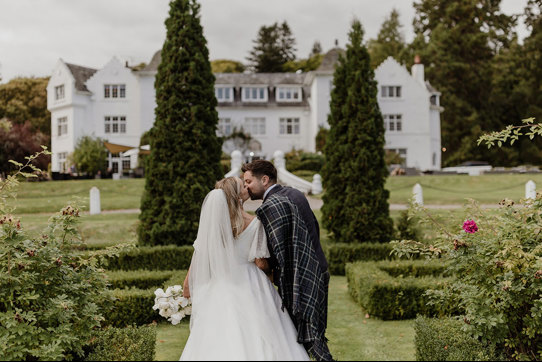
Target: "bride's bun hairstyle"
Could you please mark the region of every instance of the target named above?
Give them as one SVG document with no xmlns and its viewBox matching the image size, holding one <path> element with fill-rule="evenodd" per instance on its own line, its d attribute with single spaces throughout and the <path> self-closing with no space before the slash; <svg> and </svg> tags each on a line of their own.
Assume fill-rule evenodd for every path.
<svg viewBox="0 0 542 362">
<path fill-rule="evenodd" d="M 215 189 L 221 189 L 225 193 L 231 221 L 232 229 L 234 237 L 236 237 L 242 232 L 244 224 L 242 209 L 242 205 L 240 201 L 242 188 L 241 184 L 242 182 L 239 178 L 235 177 L 228 177 L 218 181 L 215 185 Z"/>
</svg>

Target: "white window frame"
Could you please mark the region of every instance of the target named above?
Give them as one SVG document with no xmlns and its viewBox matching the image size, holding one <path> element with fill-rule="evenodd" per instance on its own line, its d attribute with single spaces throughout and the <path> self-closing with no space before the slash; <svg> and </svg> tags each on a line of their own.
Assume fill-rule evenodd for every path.
<svg viewBox="0 0 542 362">
<path fill-rule="evenodd" d="M 68 153 L 66 152 L 61 152 L 57 155 L 58 157 L 58 161 L 57 161 L 59 172 L 65 173 L 67 170 L 66 166 L 67 156 Z"/>
<path fill-rule="evenodd" d="M 61 100 L 65 98 L 65 89 L 64 85 L 58 85 L 60 86 L 55 86 L 55 100 Z"/>
<path fill-rule="evenodd" d="M 220 85 L 222 86 L 215 86 L 215 96 L 218 102 L 233 102 L 234 98 L 233 96 L 234 94 L 234 90 L 232 86 L 224 86 Z M 228 97 L 224 96 L 227 95 L 224 93 L 229 93 Z"/>
<path fill-rule="evenodd" d="M 406 165 L 407 160 L 408 150 L 407 148 L 395 148 L 397 149 L 391 148 L 386 148 L 387 151 L 389 151 L 393 152 L 397 154 L 403 159 L 403 163 Z"/>
<path fill-rule="evenodd" d="M 302 87 L 298 86 L 278 86 L 276 89 L 276 102 L 302 102 Z M 293 96 L 296 95 L 296 97 Z"/>
<path fill-rule="evenodd" d="M 59 137 L 66 136 L 68 133 L 68 117 L 61 117 L 57 119 L 57 136 Z"/>
<path fill-rule="evenodd" d="M 402 115 L 400 114 L 384 114 L 383 117 L 384 123 L 384 127 L 386 132 L 403 132 L 403 124 Z"/>
<path fill-rule="evenodd" d="M 268 102 L 268 89 L 266 85 L 251 85 L 249 86 L 242 86 L 241 91 L 241 98 L 243 102 Z"/>
<path fill-rule="evenodd" d="M 384 85 L 386 86 L 381 86 L 381 90 L 380 94 L 381 98 L 392 98 L 401 99 L 402 97 L 402 86 L 396 85 Z"/>
<path fill-rule="evenodd" d="M 110 115 L 106 115 L 108 116 L 104 116 L 104 134 L 126 134 L 127 129 L 127 125 L 126 116 Z"/>
<path fill-rule="evenodd" d="M 232 134 L 233 132 L 233 125 L 230 117 L 224 117 L 223 118 L 219 118 L 218 127 L 217 131 L 219 136 L 226 137 Z"/>
<path fill-rule="evenodd" d="M 299 135 L 301 126 L 300 119 L 299 117 L 281 117 L 279 120 L 279 134 L 288 136 L 291 135 Z M 287 132 L 290 130 L 292 132 Z"/>
<path fill-rule="evenodd" d="M 245 132 L 247 132 L 253 136 L 264 136 L 266 133 L 266 121 L 265 117 L 246 117 L 244 122 L 244 126 L 243 127 Z"/>
<path fill-rule="evenodd" d="M 126 84 L 104 84 L 104 98 L 107 99 L 125 99 L 126 97 Z"/>
</svg>

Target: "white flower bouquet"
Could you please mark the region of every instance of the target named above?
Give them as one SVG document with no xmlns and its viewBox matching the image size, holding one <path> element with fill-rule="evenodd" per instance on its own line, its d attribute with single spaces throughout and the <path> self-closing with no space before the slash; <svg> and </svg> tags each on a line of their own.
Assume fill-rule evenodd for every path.
<svg viewBox="0 0 542 362">
<path fill-rule="evenodd" d="M 160 316 L 164 317 L 174 325 L 176 325 L 186 316 L 191 314 L 192 308 L 190 299 L 184 298 L 183 295 L 183 288 L 179 285 L 175 285 L 175 286 L 167 288 L 165 292 L 160 288 L 155 291 L 155 305 L 153 306 L 153 310 L 159 310 Z"/>
</svg>

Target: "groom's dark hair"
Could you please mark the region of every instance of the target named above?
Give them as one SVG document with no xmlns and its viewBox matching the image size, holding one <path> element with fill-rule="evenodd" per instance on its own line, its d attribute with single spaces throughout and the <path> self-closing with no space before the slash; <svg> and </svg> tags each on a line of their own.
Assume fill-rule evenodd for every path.
<svg viewBox="0 0 542 362">
<path fill-rule="evenodd" d="M 260 177 L 264 176 L 268 176 L 271 182 L 276 183 L 277 181 L 277 171 L 273 164 L 269 161 L 263 160 L 256 160 L 252 162 L 247 163 L 242 166 L 242 173 L 249 171 L 255 176 Z"/>
</svg>

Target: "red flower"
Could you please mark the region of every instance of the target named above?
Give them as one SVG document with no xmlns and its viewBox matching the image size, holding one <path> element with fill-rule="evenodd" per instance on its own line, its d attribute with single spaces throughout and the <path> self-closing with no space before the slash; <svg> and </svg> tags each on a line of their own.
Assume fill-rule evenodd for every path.
<svg viewBox="0 0 542 362">
<path fill-rule="evenodd" d="M 478 227 L 474 220 L 466 220 L 463 225 L 463 230 L 467 233 L 473 234 L 477 232 L 478 231 Z"/>
</svg>

